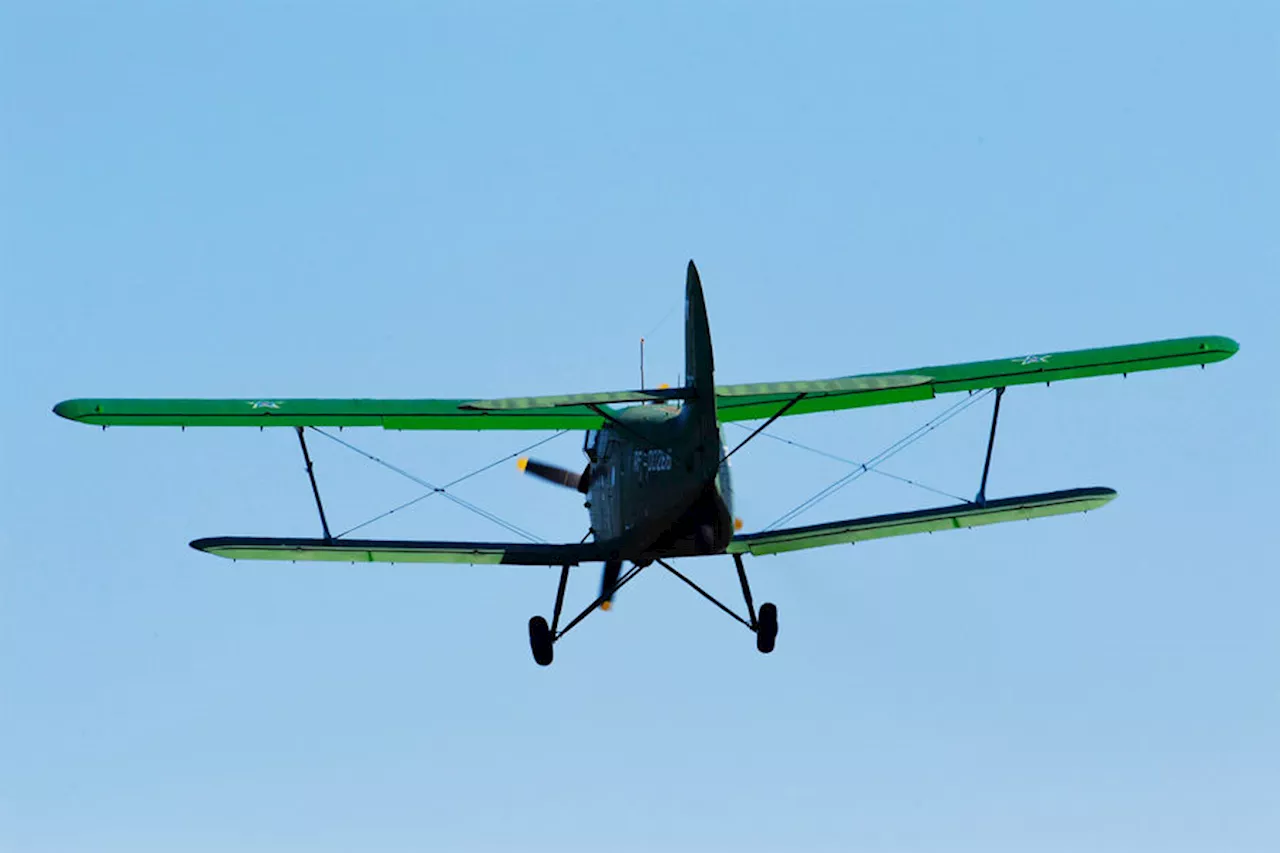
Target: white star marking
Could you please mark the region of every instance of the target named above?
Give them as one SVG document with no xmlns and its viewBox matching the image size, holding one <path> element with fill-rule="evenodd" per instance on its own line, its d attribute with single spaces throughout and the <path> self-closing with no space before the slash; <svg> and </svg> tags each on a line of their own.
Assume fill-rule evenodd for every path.
<svg viewBox="0 0 1280 853">
<path fill-rule="evenodd" d="M 1049 355 L 1029 355 L 1019 359 L 1012 359 L 1013 362 L 1024 366 L 1039 363 L 1045 363 L 1053 356 Z"/>
<path fill-rule="evenodd" d="M 253 409 L 280 409 L 280 403 L 275 401 L 253 401 L 249 403 Z"/>
</svg>

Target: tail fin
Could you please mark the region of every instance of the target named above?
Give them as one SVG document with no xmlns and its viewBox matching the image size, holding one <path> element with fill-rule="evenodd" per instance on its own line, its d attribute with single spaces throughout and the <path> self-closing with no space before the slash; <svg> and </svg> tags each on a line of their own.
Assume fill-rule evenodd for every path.
<svg viewBox="0 0 1280 853">
<path fill-rule="evenodd" d="M 685 331 L 686 351 L 686 387 L 693 393 L 684 405 L 687 416 L 697 423 L 699 431 L 710 441 L 713 448 L 718 446 L 718 433 L 714 377 L 714 364 L 709 325 L 703 293 L 698 272 L 694 263 L 690 261 L 687 270 L 686 297 L 686 327 Z"/>
<path fill-rule="evenodd" d="M 685 331 L 686 357 L 685 369 L 687 386 L 695 391 L 694 400 L 714 402 L 714 362 L 708 321 L 703 293 L 698 272 L 692 259 L 687 266 L 686 297 L 686 327 Z"/>
</svg>

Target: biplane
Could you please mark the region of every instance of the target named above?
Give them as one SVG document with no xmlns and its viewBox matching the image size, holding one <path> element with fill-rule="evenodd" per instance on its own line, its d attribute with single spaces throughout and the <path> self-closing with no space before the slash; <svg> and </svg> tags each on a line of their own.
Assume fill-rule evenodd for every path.
<svg viewBox="0 0 1280 853">
<path fill-rule="evenodd" d="M 567 395 L 494 399 L 73 399 L 56 404 L 53 412 L 72 421 L 100 426 L 279 427 L 296 429 L 324 533 L 321 538 L 221 537 L 196 539 L 190 547 L 227 559 L 500 564 L 559 567 L 560 575 L 550 621 L 538 614 L 528 621 L 529 642 L 536 663 L 550 665 L 556 643 L 595 609 L 608 609 L 615 594 L 647 566 L 660 565 L 754 632 L 758 652 L 773 652 L 778 631 L 777 608 L 772 602 L 754 606 L 743 558 L 846 543 L 1091 511 L 1106 505 L 1117 493 L 1095 486 L 988 500 L 986 490 L 1002 395 L 1007 387 L 1218 362 L 1235 354 L 1239 344 L 1221 336 L 1195 337 L 809 381 L 716 386 L 708 313 L 697 269 L 691 260 L 686 270 L 685 379 L 681 386 Z M 572 543 L 372 540 L 331 535 L 306 442 L 307 429 L 373 427 L 394 430 L 524 430 L 583 431 L 586 463 L 580 472 L 521 457 L 523 471 L 585 496 L 590 529 L 582 541 Z M 729 459 L 781 417 L 918 401 L 959 392 L 995 394 L 981 483 L 973 500 L 934 508 L 741 533 L 734 516 Z M 674 567 L 671 559 L 727 554 L 735 565 L 746 613 L 743 618 Z M 562 626 L 561 617 L 571 567 L 601 564 L 600 594 L 582 612 Z M 761 422 L 730 448 L 721 425 L 745 421 Z"/>
</svg>

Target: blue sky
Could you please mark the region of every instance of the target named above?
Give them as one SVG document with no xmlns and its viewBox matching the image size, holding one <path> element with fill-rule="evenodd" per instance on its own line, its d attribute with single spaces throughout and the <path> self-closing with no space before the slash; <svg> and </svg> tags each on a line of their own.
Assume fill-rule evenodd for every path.
<svg viewBox="0 0 1280 853">
<path fill-rule="evenodd" d="M 1276 7 L 1270 4 L 539 4 L 8 4 L 0 14 L 0 241 L 4 363 L 0 596 L 0 846 L 7 851 L 474 850 L 1270 851 L 1280 845 L 1280 626 L 1272 528 L 1280 176 Z M 567 638 L 548 671 L 530 661 L 524 623 L 553 603 L 554 569 L 232 564 L 190 551 L 187 540 L 217 534 L 315 535 L 318 527 L 294 437 L 286 432 L 94 430 L 55 419 L 49 406 L 72 396 L 490 396 L 632 387 L 638 337 L 648 336 L 651 381 L 678 376 L 683 264 L 700 263 L 723 382 L 811 378 L 1196 334 L 1233 335 L 1241 354 L 1209 368 L 1019 389 L 1005 396 L 989 494 L 1106 484 L 1121 496 L 1098 514 L 752 560 L 756 597 L 780 605 L 778 652 L 759 657 L 748 634 L 668 578 L 647 573 Z M 740 515 L 760 527 L 844 472 L 840 465 L 764 439 L 734 458 Z M 433 481 L 448 481 L 541 436 L 353 431 L 344 437 Z M 579 501 L 504 464 L 458 488 L 459 494 L 551 540 L 579 538 L 586 522 Z M 976 490 L 989 413 L 984 403 L 894 459 L 884 469 L 963 496 Z M 776 434 L 862 459 L 946 408 L 943 401 L 788 420 Z M 350 526 L 418 493 L 416 487 L 325 441 L 312 446 L 334 527 Z M 368 529 L 369 535 L 494 539 L 504 531 L 437 498 Z M 932 505 L 937 495 L 869 476 L 802 518 L 809 521 Z M 735 593 L 727 559 L 684 565 L 718 592 Z M 538 450 L 548 461 L 578 465 L 580 439 L 570 434 Z M 599 580 L 586 569 L 571 584 L 572 603 L 585 603 Z"/>
</svg>

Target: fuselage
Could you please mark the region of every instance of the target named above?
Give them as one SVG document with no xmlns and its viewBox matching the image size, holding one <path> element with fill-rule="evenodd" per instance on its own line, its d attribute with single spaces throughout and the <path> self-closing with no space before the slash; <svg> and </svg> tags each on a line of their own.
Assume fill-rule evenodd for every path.
<svg viewBox="0 0 1280 853">
<path fill-rule="evenodd" d="M 587 501 L 594 538 L 616 558 L 634 562 L 647 562 L 657 558 L 723 553 L 733 535 L 732 486 L 723 444 L 714 420 L 706 418 L 695 406 L 640 405 L 614 411 L 604 427 L 587 435 L 584 448 L 591 463 Z"/>
<path fill-rule="evenodd" d="M 587 473 L 587 504 L 590 511 L 592 533 L 607 557 L 602 595 L 609 595 L 622 560 L 643 565 L 658 558 L 721 553 L 727 549 L 734 531 L 730 477 L 717 419 L 712 342 L 703 293 L 695 266 L 690 262 L 686 281 L 685 372 L 687 393 L 679 406 L 643 404 L 610 411 L 598 409 L 605 421 L 599 430 L 588 434 L 584 449 L 591 460 Z"/>
</svg>

